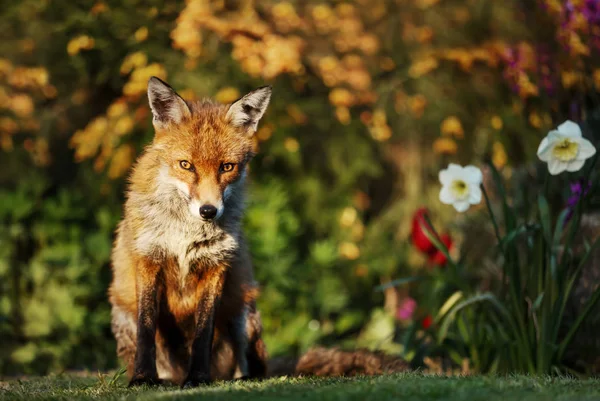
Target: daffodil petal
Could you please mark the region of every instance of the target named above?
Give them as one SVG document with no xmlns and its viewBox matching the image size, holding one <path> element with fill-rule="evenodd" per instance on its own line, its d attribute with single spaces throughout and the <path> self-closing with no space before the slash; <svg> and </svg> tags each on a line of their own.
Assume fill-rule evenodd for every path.
<svg viewBox="0 0 600 401">
<path fill-rule="evenodd" d="M 454 163 L 450 163 L 448 166 L 447 171 L 452 174 L 461 174 L 463 169 L 463 167 L 459 165 Z"/>
<path fill-rule="evenodd" d="M 568 163 L 560 161 L 561 160 L 555 159 L 550 159 L 548 163 L 548 169 L 550 174 L 553 175 L 557 175 L 566 170 L 567 166 Z"/>
<path fill-rule="evenodd" d="M 549 147 L 545 149 L 544 150 L 543 152 L 539 152 L 537 155 L 540 160 L 544 162 L 549 162 L 549 161 L 552 156 L 552 149 L 553 148 Z"/>
<path fill-rule="evenodd" d="M 470 165 L 463 168 L 463 179 L 468 182 L 472 184 L 477 185 L 481 184 L 483 178 L 481 170 L 478 167 Z"/>
<path fill-rule="evenodd" d="M 482 197 L 482 193 L 481 188 L 477 185 L 471 185 L 469 189 L 469 195 L 468 200 L 470 204 L 479 204 L 481 201 Z"/>
<path fill-rule="evenodd" d="M 585 163 L 585 159 L 581 159 L 583 160 L 574 160 L 568 163 L 566 170 L 570 172 L 574 172 L 578 171 L 582 168 Z"/>
<path fill-rule="evenodd" d="M 542 140 L 538 148 L 537 153 L 538 157 L 543 161 L 547 161 L 547 158 L 545 159 L 549 153 L 550 148 L 551 149 L 550 145 L 549 136 L 545 136 Z M 544 158 L 542 158 L 542 155 L 544 155 Z"/>
<path fill-rule="evenodd" d="M 462 213 L 469 209 L 470 205 L 468 201 L 464 200 L 466 201 L 459 201 L 454 203 L 453 206 L 455 209 L 457 211 Z"/>
<path fill-rule="evenodd" d="M 590 141 L 584 138 L 581 138 L 579 142 L 579 149 L 577 157 L 578 160 L 584 160 L 591 157 L 596 153 L 596 149 L 595 148 L 591 143 Z"/>
<path fill-rule="evenodd" d="M 446 204 L 451 204 L 455 201 L 455 197 L 453 196 L 449 185 L 444 185 L 441 190 L 439 195 L 439 199 L 441 203 Z"/>
<path fill-rule="evenodd" d="M 564 136 L 570 137 L 573 138 L 581 137 L 582 135 L 581 129 L 578 124 L 570 120 L 565 121 L 565 122 L 558 126 L 557 130 Z"/>
<path fill-rule="evenodd" d="M 450 169 L 445 169 L 440 171 L 438 177 L 440 182 L 443 186 L 448 185 L 452 182 L 454 175 L 448 170 Z"/>
</svg>

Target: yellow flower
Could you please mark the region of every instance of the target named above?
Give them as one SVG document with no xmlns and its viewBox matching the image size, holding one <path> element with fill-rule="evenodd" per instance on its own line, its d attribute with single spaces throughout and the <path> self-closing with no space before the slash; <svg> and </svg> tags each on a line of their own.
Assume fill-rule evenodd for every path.
<svg viewBox="0 0 600 401">
<path fill-rule="evenodd" d="M 342 60 L 343 65 L 347 68 L 349 69 L 360 68 L 364 67 L 364 59 L 359 56 L 355 54 L 349 54 L 345 56 L 344 56 Z"/>
<path fill-rule="evenodd" d="M 142 52 L 135 52 L 126 56 L 121 66 L 120 70 L 121 74 L 126 74 L 130 73 L 134 69 L 139 68 L 145 66 L 147 63 L 147 56 Z"/>
<path fill-rule="evenodd" d="M 123 145 L 117 148 L 112 157 L 108 171 L 108 175 L 110 179 L 115 179 L 122 176 L 127 171 L 131 164 L 133 160 L 134 154 L 134 150 L 132 146 L 128 145 Z"/>
<path fill-rule="evenodd" d="M 342 88 L 334 88 L 329 95 L 329 99 L 332 104 L 336 106 L 345 106 L 347 107 L 352 105 L 355 99 L 351 92 L 346 89 Z"/>
<path fill-rule="evenodd" d="M 420 43 L 426 43 L 430 42 L 433 38 L 434 34 L 434 32 L 432 28 L 428 26 L 424 26 L 424 27 L 419 28 L 416 35 L 416 40 Z"/>
<path fill-rule="evenodd" d="M 332 15 L 332 11 L 330 7 L 328 5 L 324 4 L 320 4 L 316 6 L 315 6 L 312 11 L 312 17 L 316 20 L 324 20 L 328 18 Z"/>
<path fill-rule="evenodd" d="M 415 61 L 410 67 L 408 72 L 409 76 L 413 78 L 417 78 L 427 74 L 431 71 L 435 70 L 438 66 L 438 61 L 433 57 L 427 57 L 420 60 Z"/>
<path fill-rule="evenodd" d="M 355 208 L 351 207 L 346 207 L 345 210 L 344 208 L 340 217 L 340 225 L 343 227 L 350 227 L 353 225 L 357 218 L 357 211 Z"/>
<path fill-rule="evenodd" d="M 7 117 L 2 117 L 4 118 L 0 118 L 0 131 L 7 134 L 11 134 L 15 133 L 18 129 L 18 126 L 16 122 L 12 119 Z"/>
<path fill-rule="evenodd" d="M 369 55 L 373 55 L 378 52 L 379 48 L 379 40 L 376 35 L 370 34 L 365 34 L 360 37 L 359 47 L 365 54 Z"/>
<path fill-rule="evenodd" d="M 17 94 L 12 98 L 10 106 L 11 110 L 19 117 L 24 117 L 29 116 L 33 112 L 34 108 L 33 100 L 28 95 L 22 94 Z"/>
<path fill-rule="evenodd" d="M 522 71 L 518 77 L 519 95 L 523 98 L 527 98 L 531 96 L 537 96 L 539 93 L 538 87 L 532 83 L 526 73 Z"/>
<path fill-rule="evenodd" d="M 286 110 L 288 114 L 292 119 L 295 124 L 299 125 L 303 125 L 307 122 L 308 118 L 301 108 L 295 104 L 292 104 L 288 106 L 287 105 Z"/>
<path fill-rule="evenodd" d="M 409 101 L 409 107 L 412 114 L 417 118 L 418 118 L 422 117 L 428 102 L 424 95 L 418 94 L 419 95 L 412 96 Z"/>
<path fill-rule="evenodd" d="M 366 90 L 370 87 L 371 83 L 371 77 L 366 69 L 357 69 L 349 72 L 346 80 L 354 89 L 361 90 Z"/>
<path fill-rule="evenodd" d="M 127 96 L 138 96 L 146 92 L 147 83 L 151 76 L 155 76 L 161 79 L 166 79 L 166 71 L 163 66 L 157 63 L 153 63 L 145 67 L 135 69 L 132 73 L 129 81 L 125 85 L 123 89 L 123 94 Z"/>
<path fill-rule="evenodd" d="M 532 126 L 539 129 L 542 125 L 542 120 L 540 116 L 537 112 L 534 111 L 530 113 L 529 117 L 529 121 Z"/>
<path fill-rule="evenodd" d="M 365 228 L 361 221 L 356 221 L 353 225 L 351 229 L 351 233 L 353 241 L 359 241 L 363 239 L 364 235 Z"/>
<path fill-rule="evenodd" d="M 596 90 L 600 90 L 600 69 L 596 69 L 593 73 L 593 78 L 596 89 Z"/>
<path fill-rule="evenodd" d="M 386 124 L 387 125 L 378 125 L 370 127 L 370 131 L 371 135 L 375 140 L 379 141 L 383 141 L 387 140 L 391 137 L 392 133 L 392 131 L 390 127 Z"/>
<path fill-rule="evenodd" d="M 464 131 L 461 123 L 459 119 L 455 116 L 448 116 L 441 124 L 440 129 L 443 135 L 449 136 L 453 136 L 457 138 L 464 138 Z"/>
<path fill-rule="evenodd" d="M 338 249 L 339 254 L 345 259 L 350 260 L 355 260 L 359 258 L 360 256 L 360 251 L 357 245 L 351 242 L 345 242 L 341 243 Z"/>
<path fill-rule="evenodd" d="M 444 154 L 453 155 L 457 153 L 458 147 L 455 141 L 451 138 L 447 138 L 441 137 L 443 138 L 437 138 L 434 142 L 432 146 L 433 150 L 435 154 Z"/>
<path fill-rule="evenodd" d="M 216 100 L 221 103 L 226 104 L 230 103 L 240 98 L 240 93 L 238 89 L 234 87 L 225 87 L 218 91 L 215 97 Z"/>
<path fill-rule="evenodd" d="M 127 104 L 123 101 L 118 101 L 110 105 L 107 111 L 107 116 L 110 118 L 114 118 L 119 117 L 124 114 L 127 110 Z"/>
<path fill-rule="evenodd" d="M 68 54 L 72 56 L 78 54 L 82 50 L 87 50 L 91 49 L 95 47 L 95 40 L 87 35 L 81 35 L 68 42 L 67 49 Z"/>
<path fill-rule="evenodd" d="M 275 4 L 272 9 L 273 16 L 278 19 L 291 17 L 295 15 L 295 10 L 292 4 L 286 1 L 283 1 L 283 2 Z"/>
<path fill-rule="evenodd" d="M 349 110 L 347 107 L 337 107 L 335 111 L 335 114 L 338 121 L 343 124 L 346 125 L 350 122 L 351 118 Z"/>
<path fill-rule="evenodd" d="M 386 124 L 387 120 L 386 114 L 384 110 L 382 109 L 375 109 L 372 115 L 372 124 L 376 126 L 381 126 Z"/>
<path fill-rule="evenodd" d="M 144 26 L 144 27 L 139 28 L 134 34 L 135 40 L 138 42 L 142 42 L 146 40 L 148 36 L 148 28 Z"/>
<path fill-rule="evenodd" d="M 100 1 L 99 1 L 91 8 L 90 13 L 93 15 L 97 15 L 102 13 L 108 10 L 108 8 L 106 4 L 104 2 Z"/>
<path fill-rule="evenodd" d="M 69 42 L 67 46 L 67 53 L 72 56 L 78 54 L 80 50 L 79 41 L 75 39 L 74 39 L 70 41 Z"/>
<path fill-rule="evenodd" d="M 13 69 L 13 65 L 9 60 L 2 58 L 0 58 L 0 75 L 8 75 Z"/>
<path fill-rule="evenodd" d="M 284 146 L 287 151 L 291 153 L 296 153 L 299 149 L 299 143 L 295 138 L 289 137 L 284 140 Z"/>
<path fill-rule="evenodd" d="M 568 38 L 568 44 L 570 49 L 573 54 L 589 56 L 590 50 L 588 46 L 584 44 L 579 35 L 575 32 L 571 32 Z"/>
<path fill-rule="evenodd" d="M 134 125 L 133 121 L 130 116 L 124 116 L 120 118 L 119 118 L 116 123 L 114 128 L 114 132 L 119 136 L 124 135 L 128 133 L 132 130 Z"/>
<path fill-rule="evenodd" d="M 501 130 L 503 126 L 503 122 L 501 118 L 498 116 L 496 115 L 491 118 L 491 125 L 493 128 L 497 130 Z"/>
<path fill-rule="evenodd" d="M 562 85 L 563 83 L 564 88 L 569 89 L 576 85 L 580 79 L 580 75 L 573 71 L 563 71 L 561 75 Z"/>
<path fill-rule="evenodd" d="M 337 5 L 336 10 L 339 16 L 343 18 L 346 18 L 351 17 L 355 15 L 356 9 L 352 4 L 346 3 L 340 3 L 342 4 Z"/>
<path fill-rule="evenodd" d="M 321 58 L 318 63 L 319 69 L 320 69 L 322 73 L 329 72 L 333 71 L 339 64 L 339 62 L 335 57 L 331 56 L 328 56 Z"/>
<path fill-rule="evenodd" d="M 499 169 L 505 166 L 507 162 L 507 154 L 503 145 L 499 142 L 494 142 L 492 149 L 492 162 L 497 169 Z"/>
</svg>

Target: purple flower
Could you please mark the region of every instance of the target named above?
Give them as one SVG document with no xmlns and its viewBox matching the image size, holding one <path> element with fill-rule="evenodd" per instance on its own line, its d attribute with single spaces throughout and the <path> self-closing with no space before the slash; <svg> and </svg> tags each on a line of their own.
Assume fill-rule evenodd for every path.
<svg viewBox="0 0 600 401">
<path fill-rule="evenodd" d="M 416 309 L 417 305 L 416 301 L 412 298 L 406 297 L 398 307 L 396 315 L 397 319 L 404 321 L 412 319 L 412 317 Z"/>
<path fill-rule="evenodd" d="M 567 200 L 567 206 L 568 212 L 566 221 L 570 220 L 580 200 L 584 198 L 588 193 L 591 187 L 591 181 L 581 179 L 577 181 L 570 184 L 571 194 Z"/>
<path fill-rule="evenodd" d="M 600 21 L 600 0 L 585 0 L 582 12 L 585 17 L 590 25 L 594 25 Z"/>
</svg>

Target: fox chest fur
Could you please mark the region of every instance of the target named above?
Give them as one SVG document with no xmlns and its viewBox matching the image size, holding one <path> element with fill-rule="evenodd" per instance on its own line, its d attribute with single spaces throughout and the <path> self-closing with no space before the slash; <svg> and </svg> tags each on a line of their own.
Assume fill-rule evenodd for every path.
<svg viewBox="0 0 600 401">
<path fill-rule="evenodd" d="M 170 274 L 176 276 L 179 287 L 183 290 L 189 274 L 201 274 L 203 269 L 213 269 L 230 262 L 239 246 L 239 234 L 231 227 L 222 227 L 216 224 L 199 222 L 186 214 L 178 212 L 177 208 L 181 208 L 177 201 L 167 197 L 155 203 L 150 203 L 139 208 L 141 215 L 133 237 L 135 250 L 142 255 L 159 260 L 164 264 L 169 260 Z M 134 193 L 131 200 L 135 199 Z"/>
</svg>

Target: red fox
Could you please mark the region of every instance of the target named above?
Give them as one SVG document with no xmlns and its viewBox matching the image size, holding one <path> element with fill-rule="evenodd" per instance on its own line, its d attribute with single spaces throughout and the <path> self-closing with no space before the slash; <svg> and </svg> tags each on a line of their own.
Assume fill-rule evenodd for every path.
<svg viewBox="0 0 600 401">
<path fill-rule="evenodd" d="M 187 387 L 208 383 L 214 378 L 244 378 L 265 376 L 266 352 L 259 331 L 253 330 L 253 339 L 249 334 L 249 313 L 256 322 L 255 300 L 258 292 L 241 228 L 246 171 L 255 151 L 253 135 L 269 103 L 272 89 L 267 86 L 254 90 L 228 106 L 207 101 L 186 103 L 168 84 L 153 76 L 148 83 L 148 94 L 155 131 L 154 139 L 137 161 L 131 174 L 124 210 L 124 216 L 118 227 L 112 253 L 113 279 L 108 293 L 112 308 L 112 329 L 117 341 L 118 354 L 127 363 L 130 385 L 155 384 L 163 380 L 178 382 Z"/>
<path fill-rule="evenodd" d="M 249 255 L 241 228 L 246 171 L 255 151 L 253 136 L 270 100 L 271 88 L 267 86 L 254 90 L 228 106 L 207 101 L 187 103 L 165 82 L 153 76 L 148 83 L 148 94 L 155 131 L 154 139 L 137 161 L 131 173 L 123 218 L 118 227 L 112 253 L 113 279 L 108 293 L 112 308 L 112 329 L 117 342 L 117 352 L 127 365 L 130 385 L 157 384 L 163 381 L 175 382 L 187 387 L 208 383 L 214 379 L 261 378 L 267 376 L 267 352 L 261 336 L 262 326 L 255 303 L 258 292 Z M 344 375 L 381 373 L 406 370 L 406 364 L 399 359 L 362 350 L 351 352 L 336 350 L 316 349 L 303 356 L 295 365 L 270 369 L 280 374 Z"/>
</svg>

